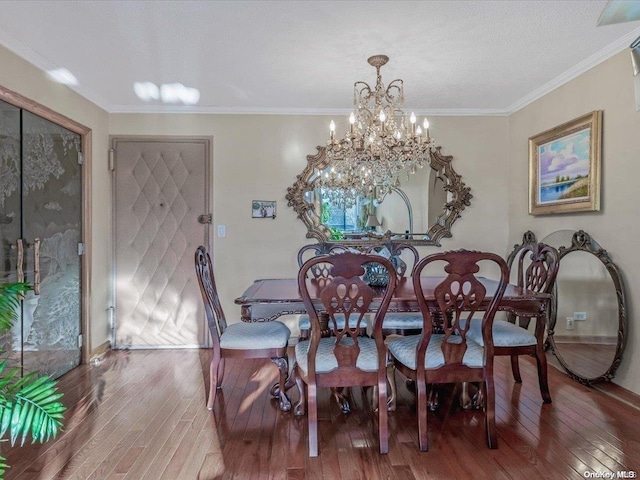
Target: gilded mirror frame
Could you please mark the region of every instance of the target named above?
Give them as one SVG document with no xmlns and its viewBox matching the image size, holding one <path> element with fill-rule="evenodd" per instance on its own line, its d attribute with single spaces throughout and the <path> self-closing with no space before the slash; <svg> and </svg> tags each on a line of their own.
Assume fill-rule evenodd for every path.
<svg viewBox="0 0 640 480">
<path fill-rule="evenodd" d="M 626 344 L 627 314 L 625 291 L 623 280 L 617 265 L 612 261 L 608 253 L 583 230 L 579 230 L 574 233 L 569 247 L 563 246 L 558 247 L 558 254 L 561 270 L 562 266 L 562 259 L 572 252 L 583 251 L 593 255 L 603 263 L 613 282 L 617 299 L 618 311 L 618 322 L 616 350 L 612 362 L 604 373 L 596 377 L 588 378 L 576 373 L 562 356 L 555 342 L 554 331 L 557 321 L 558 301 L 556 293 L 552 302 L 549 320 L 547 342 L 556 358 L 570 377 L 584 385 L 591 385 L 602 381 L 607 382 L 614 378 L 616 371 L 621 363 L 624 349 Z"/>
<path fill-rule="evenodd" d="M 385 243 L 397 241 L 404 244 L 440 246 L 440 239 L 452 237 L 451 228 L 455 221 L 461 216 L 461 212 L 469 205 L 473 196 L 470 192 L 470 188 L 465 185 L 460 175 L 456 173 L 451 164 L 454 156 L 445 156 L 440 153 L 441 147 L 437 147 L 430 154 L 431 158 L 430 163 L 432 169 L 442 181 L 444 190 L 451 197 L 443 206 L 442 213 L 434 224 L 429 226 L 427 233 L 414 235 L 422 235 L 427 238 L 411 238 L 407 239 L 400 233 L 388 231 L 379 234 L 372 232 L 367 232 L 367 237 L 355 240 L 339 240 L 340 244 L 360 245 Z M 307 164 L 302 173 L 297 176 L 294 184 L 287 189 L 286 199 L 288 206 L 292 207 L 307 228 L 306 238 L 314 238 L 320 243 L 332 243 L 330 229 L 320 222 L 319 216 L 314 214 L 314 205 L 305 200 L 305 193 L 313 189 L 313 176 L 316 171 L 325 169 L 329 165 L 330 161 L 324 146 L 318 146 L 316 155 L 307 155 Z"/>
</svg>

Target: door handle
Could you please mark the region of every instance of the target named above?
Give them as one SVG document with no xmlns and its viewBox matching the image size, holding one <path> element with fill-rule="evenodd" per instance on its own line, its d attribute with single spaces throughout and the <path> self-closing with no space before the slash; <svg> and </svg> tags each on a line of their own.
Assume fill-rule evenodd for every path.
<svg viewBox="0 0 640 480">
<path fill-rule="evenodd" d="M 41 238 L 35 238 L 34 241 L 34 294 L 39 296 L 40 292 L 40 254 Z"/>
<path fill-rule="evenodd" d="M 20 284 L 24 282 L 24 269 L 23 271 L 24 254 L 23 239 L 19 238 L 16 243 L 17 249 L 17 280 Z"/>
</svg>

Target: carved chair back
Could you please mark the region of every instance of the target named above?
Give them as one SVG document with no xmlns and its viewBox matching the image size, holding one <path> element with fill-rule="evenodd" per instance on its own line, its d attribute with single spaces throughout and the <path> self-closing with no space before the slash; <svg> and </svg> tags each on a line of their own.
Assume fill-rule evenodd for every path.
<svg viewBox="0 0 640 480">
<path fill-rule="evenodd" d="M 345 252 L 348 248 L 339 244 L 329 243 L 322 242 L 322 243 L 309 244 L 302 247 L 298 252 L 297 256 L 298 266 L 301 267 L 305 263 L 308 252 L 313 252 L 312 258 L 315 256 Z M 316 278 L 327 278 L 329 273 L 320 262 L 312 271 L 313 276 Z"/>
<path fill-rule="evenodd" d="M 556 249 L 548 245 L 541 243 L 530 245 L 523 245 L 517 255 L 518 263 L 517 275 L 518 285 L 527 289 L 540 293 L 552 293 L 559 266 L 558 253 Z"/>
<path fill-rule="evenodd" d="M 379 253 L 385 249 L 389 252 L 389 257 L 399 278 L 400 277 L 404 277 L 407 272 L 411 272 L 412 268 L 416 265 L 419 260 L 419 254 L 415 247 L 411 245 L 393 242 L 372 246 L 367 251 L 367 253 Z"/>
<path fill-rule="evenodd" d="M 214 348 L 219 348 L 219 338 L 227 327 L 227 323 L 220 301 L 216 286 L 211 259 L 207 249 L 200 245 L 195 252 L 195 268 L 205 308 L 208 325 L 212 339 Z"/>
<path fill-rule="evenodd" d="M 422 336 L 417 348 L 417 372 L 424 371 L 426 353 L 436 318 L 446 319 L 441 326 L 441 331 L 444 335 L 441 346 L 445 367 L 459 367 L 468 348 L 467 334 L 473 317 L 479 312 L 483 312 L 482 327 L 485 365 L 493 365 L 493 355 L 492 327 L 494 317 L 508 282 L 508 269 L 505 260 L 493 253 L 460 250 L 433 254 L 422 259 L 413 270 L 412 277 L 414 288 L 423 317 L 424 324 Z M 427 267 L 436 262 L 444 263 L 444 271 L 448 274 L 436 287 L 434 293 L 437 310 L 432 312 L 422 292 L 421 283 L 421 274 Z M 479 276 L 480 266 L 484 262 L 498 266 L 500 273 L 499 286 L 488 304 L 485 300 L 487 295 L 486 289 Z"/>
<path fill-rule="evenodd" d="M 329 320 L 328 324 L 333 342 L 332 354 L 336 357 L 339 369 L 356 370 L 356 361 L 360 352 L 359 336 L 366 323 L 365 314 L 372 311 L 374 299 L 376 312 L 373 327 L 373 335 L 378 351 L 380 369 L 384 369 L 386 364 L 386 351 L 382 335 L 382 323 L 397 283 L 396 275 L 392 274 L 394 269 L 390 261 L 380 256 L 347 252 L 337 254 L 317 256 L 304 263 L 298 274 L 298 287 L 311 321 L 311 334 L 308 358 L 308 372 L 310 378 L 314 378 L 316 373 L 316 357 L 323 332 L 323 326 L 320 319 L 321 315 L 327 315 Z M 372 287 L 365 282 L 365 264 L 377 263 L 389 273 L 389 281 L 386 286 Z M 319 265 L 328 272 L 328 276 L 320 279 L 315 277 L 314 271 Z M 344 315 L 345 319 L 340 329 L 335 315 Z"/>
</svg>

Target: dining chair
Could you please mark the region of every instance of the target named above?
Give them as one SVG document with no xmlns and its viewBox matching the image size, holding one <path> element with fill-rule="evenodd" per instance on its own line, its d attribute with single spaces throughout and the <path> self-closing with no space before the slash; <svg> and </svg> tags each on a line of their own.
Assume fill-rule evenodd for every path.
<svg viewBox="0 0 640 480">
<path fill-rule="evenodd" d="M 505 260 L 493 253 L 460 250 L 430 255 L 419 261 L 412 273 L 412 281 L 423 319 L 422 332 L 418 335 L 400 336 L 387 339 L 387 345 L 397 369 L 416 383 L 419 447 L 421 451 L 428 451 L 427 409 L 427 384 L 479 382 L 483 393 L 486 435 L 489 448 L 497 448 L 497 438 L 495 420 L 495 392 L 493 376 L 493 353 L 492 328 L 494 317 L 508 282 L 508 269 Z M 433 305 L 429 305 L 421 287 L 421 275 L 426 268 L 431 268 L 442 263 L 447 276 L 435 287 Z M 501 277 L 489 301 L 486 289 L 477 274 L 485 263 L 489 267 L 497 267 Z M 469 338 L 468 333 L 471 318 L 478 312 L 483 312 L 481 323 L 483 345 Z M 434 333 L 433 326 L 437 319 L 445 319 L 440 327 L 443 333 Z M 440 313 L 436 318 L 434 312 Z"/>
<path fill-rule="evenodd" d="M 334 243 L 322 243 L 311 244 L 305 245 L 298 251 L 297 258 L 299 269 L 307 259 L 309 251 L 314 256 L 329 254 L 334 254 L 349 251 L 350 247 Z M 309 338 L 309 333 L 311 326 L 311 322 L 308 314 L 301 314 L 298 320 L 299 334 L 299 340 L 305 340 Z M 311 273 L 315 279 L 327 279 L 330 273 L 323 264 L 321 262 L 311 269 Z M 343 328 L 345 320 L 344 315 L 339 314 L 335 316 L 339 328 Z M 321 319 L 321 324 L 326 327 L 323 329 L 326 335 L 330 333 L 327 324 L 327 319 L 325 315 Z M 366 325 L 361 329 L 360 334 L 366 335 Z M 353 328 L 355 319 L 352 319 L 351 327 Z M 355 249 L 350 250 L 355 253 Z"/>
<path fill-rule="evenodd" d="M 301 396 L 293 411 L 298 415 L 308 414 L 309 456 L 314 457 L 318 455 L 318 419 L 317 388 L 324 387 L 377 386 L 377 405 L 387 405 L 387 384 L 386 373 L 387 353 L 382 334 L 382 321 L 389 305 L 397 282 L 393 267 L 389 260 L 373 255 L 346 252 L 337 254 L 314 257 L 303 264 L 298 273 L 298 287 L 311 322 L 310 339 L 298 343 L 295 348 L 294 376 Z M 386 286 L 370 286 L 364 280 L 366 264 L 377 263 L 389 273 L 389 280 Z M 379 449 L 381 453 L 388 453 L 388 413 L 386 408 L 378 408 Z M 365 321 L 365 315 L 374 306 L 376 310 L 372 337 L 360 336 L 360 330 Z M 331 336 L 324 336 L 321 330 L 320 312 L 328 314 Z M 311 272 L 320 264 L 330 272 L 326 279 L 317 280 Z M 336 319 L 337 315 L 344 315 L 345 321 L 340 328 Z M 351 327 L 353 319 L 356 325 Z"/>
<path fill-rule="evenodd" d="M 535 327 L 533 333 L 528 328 L 531 317 L 520 318 L 511 312 L 507 312 L 507 320 L 498 320 L 493 323 L 493 331 L 494 355 L 505 356 L 510 356 L 512 371 L 515 382 L 522 383 L 518 357 L 522 355 L 532 356 L 536 359 L 540 391 L 544 403 L 552 403 L 548 384 L 547 361 L 544 347 L 545 339 L 545 317 L 536 317 Z M 515 269 L 517 286 L 536 293 L 552 293 L 559 266 L 558 253 L 554 247 L 540 243 L 530 243 L 525 235 L 522 245 L 517 245 L 507 259 L 507 263 L 510 270 L 512 280 Z M 468 336 L 477 342 L 482 343 L 481 325 L 479 319 L 472 319 Z"/>
<path fill-rule="evenodd" d="M 212 359 L 210 365 L 210 384 L 207 408 L 212 411 L 217 389 L 221 388 L 224 374 L 225 362 L 227 358 L 237 359 L 270 358 L 279 370 L 279 382 L 270 388 L 270 393 L 279 400 L 279 406 L 282 411 L 287 411 L 291 410 L 291 404 L 286 394 L 285 388 L 279 388 L 285 385 L 289 369 L 287 353 L 287 347 L 291 332 L 287 326 L 278 321 L 254 323 L 241 322 L 228 325 L 219 299 L 210 255 L 205 247 L 199 246 L 195 253 L 195 268 L 204 304 L 213 350 Z"/>
</svg>

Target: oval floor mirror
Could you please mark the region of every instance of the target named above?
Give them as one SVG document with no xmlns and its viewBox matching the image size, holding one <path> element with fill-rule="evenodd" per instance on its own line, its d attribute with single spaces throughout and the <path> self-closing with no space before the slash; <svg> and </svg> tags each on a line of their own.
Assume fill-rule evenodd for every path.
<svg viewBox="0 0 640 480">
<path fill-rule="evenodd" d="M 619 271 L 605 250 L 585 231 L 561 230 L 549 235 L 541 241 L 558 249 L 560 265 L 556 281 L 555 296 L 550 314 L 547 342 L 558 361 L 571 377 L 586 385 L 611 380 L 621 362 L 626 339 L 627 318 L 624 285 Z"/>
</svg>

